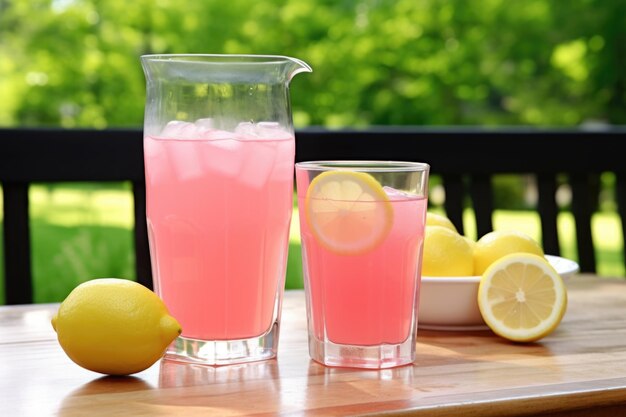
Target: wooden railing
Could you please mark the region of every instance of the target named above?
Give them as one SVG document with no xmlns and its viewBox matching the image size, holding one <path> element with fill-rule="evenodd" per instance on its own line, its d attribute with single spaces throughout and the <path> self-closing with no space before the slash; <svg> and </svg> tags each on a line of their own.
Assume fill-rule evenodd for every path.
<svg viewBox="0 0 626 417">
<path fill-rule="evenodd" d="M 492 217 L 494 208 L 492 177 L 499 174 L 526 174 L 535 177 L 538 191 L 537 211 L 541 221 L 541 242 L 546 253 L 561 255 L 557 217 L 561 209 L 555 198 L 559 178 L 565 178 L 572 190 L 571 210 L 575 220 L 578 260 L 582 272 L 596 272 L 596 251 L 591 230 L 591 218 L 597 207 L 597 183 L 600 173 L 613 172 L 617 181 L 615 191 L 623 243 L 626 230 L 626 159 L 619 150 L 626 141 L 626 127 L 616 127 L 602 130 L 501 128 L 495 129 L 465 128 L 372 127 L 365 130 L 334 130 L 310 128 L 296 131 L 296 160 L 339 159 L 400 160 L 429 162 L 432 174 L 441 177 L 445 191 L 445 211 L 460 231 L 464 234 L 463 211 L 469 200 L 475 216 L 477 236 L 481 236 L 493 229 Z M 145 193 L 142 129 L 73 130 L 20 128 L 16 129 L 0 129 L 0 181 L 3 189 L 4 221 L 5 300 L 7 304 L 31 303 L 33 299 L 28 189 L 31 183 L 79 181 L 84 182 L 131 181 L 134 198 L 136 268 L 137 280 L 150 288 L 152 283 L 145 217 Z"/>
</svg>

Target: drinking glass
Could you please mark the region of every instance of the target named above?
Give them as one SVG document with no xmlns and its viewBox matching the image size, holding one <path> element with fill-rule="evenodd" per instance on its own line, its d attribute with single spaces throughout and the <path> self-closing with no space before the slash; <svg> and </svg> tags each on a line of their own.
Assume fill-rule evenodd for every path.
<svg viewBox="0 0 626 417">
<path fill-rule="evenodd" d="M 312 359 L 327 366 L 366 368 L 389 368 L 412 363 L 415 359 L 421 265 L 427 203 L 429 165 L 425 163 L 394 161 L 310 161 L 295 164 L 308 324 L 309 353 Z"/>
<path fill-rule="evenodd" d="M 280 316 L 287 261 L 288 237 L 293 205 L 294 132 L 289 97 L 289 83 L 295 74 L 312 71 L 307 64 L 295 58 L 281 56 L 184 54 L 180 55 L 143 55 L 141 61 L 146 78 L 144 141 L 147 205 L 147 219 L 154 288 L 182 327 L 182 333 L 167 349 L 164 357 L 175 360 L 213 365 L 220 365 L 269 359 L 276 356 L 279 336 Z"/>
</svg>

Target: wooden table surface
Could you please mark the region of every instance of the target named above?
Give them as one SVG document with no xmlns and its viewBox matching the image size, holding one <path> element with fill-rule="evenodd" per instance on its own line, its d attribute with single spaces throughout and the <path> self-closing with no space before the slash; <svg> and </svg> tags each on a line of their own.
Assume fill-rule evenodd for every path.
<svg viewBox="0 0 626 417">
<path fill-rule="evenodd" d="M 568 279 L 569 305 L 565 317 L 555 332 L 535 344 L 513 344 L 487 331 L 453 332 L 418 330 L 417 361 L 412 365 L 386 370 L 356 370 L 324 367 L 310 360 L 307 352 L 305 302 L 303 291 L 286 291 L 278 359 L 250 364 L 215 367 L 182 364 L 161 360 L 150 368 L 131 377 L 106 377 L 81 368 L 65 356 L 57 341 L 49 320 L 59 304 L 47 304 L 0 307 L 0 416 L 165 416 L 169 415 L 202 416 L 296 415 L 333 416 L 345 415 L 512 416 L 548 413 L 555 415 L 626 416 L 626 280 L 602 279 L 587 275 L 578 275 Z"/>
</svg>

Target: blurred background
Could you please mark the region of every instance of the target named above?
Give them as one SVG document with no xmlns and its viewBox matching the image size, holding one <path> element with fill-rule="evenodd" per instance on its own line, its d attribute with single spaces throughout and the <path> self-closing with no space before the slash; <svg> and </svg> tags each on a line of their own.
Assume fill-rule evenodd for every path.
<svg viewBox="0 0 626 417">
<path fill-rule="evenodd" d="M 117 128 L 142 126 L 146 82 L 138 58 L 145 53 L 172 53 L 280 54 L 302 59 L 313 67 L 313 73 L 295 77 L 290 86 L 295 127 L 360 128 L 376 125 L 582 128 L 601 129 L 626 123 L 626 0 L 419 0 L 271 0 L 260 2 L 245 0 L 183 2 L 171 0 L 0 0 L 0 127 Z M 111 184 L 35 184 L 30 189 L 36 302 L 58 301 L 66 295 L 68 287 L 97 276 L 119 276 L 133 279 L 132 238 L 132 197 L 127 183 Z M 497 205 L 507 208 L 501 215 L 537 236 L 538 220 L 524 216 L 524 210 L 533 204 L 533 190 L 526 179 L 503 176 L 498 180 Z M 610 191 L 615 178 L 603 175 L 601 187 L 607 190 L 598 208 L 608 223 L 601 232 L 608 256 L 598 272 L 624 276 L 621 260 L 610 255 L 612 245 L 624 244 L 611 234 L 615 203 Z M 290 285 L 298 285 L 299 251 L 298 232 L 294 225 L 289 275 L 297 277 Z M 440 205 L 435 172 L 431 200 Z M 557 196 L 567 206 L 568 190 L 562 189 Z"/>
<path fill-rule="evenodd" d="M 292 86 L 294 119 L 296 126 L 321 125 L 330 127 L 380 125 L 513 125 L 572 126 L 584 124 L 624 124 L 626 117 L 626 0 L 419 0 L 272 0 L 261 2 L 246 0 L 182 2 L 173 0 L 0 0 L 0 124 L 6 126 L 36 126 L 91 127 L 140 126 L 143 120 L 144 80 L 138 56 L 149 53 L 180 53 L 283 54 L 303 59 L 315 69 L 312 74 L 294 79 Z"/>
</svg>

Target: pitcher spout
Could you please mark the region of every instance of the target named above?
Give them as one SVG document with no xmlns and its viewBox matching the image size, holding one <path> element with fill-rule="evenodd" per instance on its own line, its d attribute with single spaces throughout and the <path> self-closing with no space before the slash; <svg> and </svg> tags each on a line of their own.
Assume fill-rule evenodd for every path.
<svg viewBox="0 0 626 417">
<path fill-rule="evenodd" d="M 302 73 L 308 72 L 309 73 L 313 71 L 310 65 L 303 61 L 299 59 L 291 57 L 284 57 L 288 60 L 287 71 L 287 82 L 291 81 L 295 75 Z"/>
</svg>

